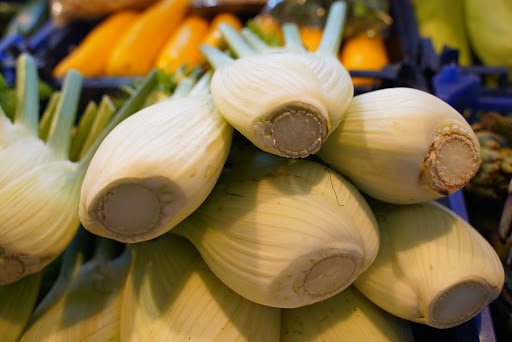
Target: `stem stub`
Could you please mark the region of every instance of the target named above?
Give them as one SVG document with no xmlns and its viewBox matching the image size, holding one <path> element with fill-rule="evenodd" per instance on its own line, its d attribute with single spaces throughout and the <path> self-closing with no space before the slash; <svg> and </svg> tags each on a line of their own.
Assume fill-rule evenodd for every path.
<svg viewBox="0 0 512 342">
<path fill-rule="evenodd" d="M 24 275 L 25 269 L 24 263 L 16 257 L 7 256 L 3 255 L 0 255 L 0 285 L 4 285 L 7 284 L 12 283 L 20 279 Z"/>
<path fill-rule="evenodd" d="M 119 180 L 105 188 L 103 192 L 99 194 L 91 204 L 89 214 L 96 222 L 100 224 L 108 235 L 119 241 L 126 242 L 143 241 L 155 231 L 161 229 L 166 221 L 183 205 L 183 196 L 168 180 L 158 177 L 149 179 L 128 178 Z"/>
<path fill-rule="evenodd" d="M 468 132 L 459 126 L 453 125 L 448 125 L 437 133 L 429 151 L 426 156 L 424 162 L 424 170 L 420 176 L 423 182 L 430 188 L 444 196 L 447 196 L 464 187 L 476 173 L 480 164 L 480 156 L 479 147 L 473 140 Z"/>
<path fill-rule="evenodd" d="M 464 280 L 447 288 L 434 298 L 430 306 L 430 325 L 437 328 L 448 328 L 456 326 L 471 319 L 479 313 L 490 301 L 490 295 L 495 292 L 495 298 L 499 294 L 499 290 L 494 290 L 484 279 L 471 279 L 469 280 Z"/>
<path fill-rule="evenodd" d="M 323 296 L 337 292 L 341 289 L 352 283 L 358 275 L 359 266 L 358 263 L 359 260 L 350 256 L 342 255 L 332 255 L 317 262 L 311 267 L 309 272 L 306 276 L 304 283 L 304 288 L 310 295 L 317 296 Z"/>
<path fill-rule="evenodd" d="M 326 140 L 327 132 L 327 122 L 325 118 L 318 110 L 311 106 L 300 103 L 294 103 L 283 106 L 280 110 L 276 111 L 272 117 L 270 125 L 270 133 L 272 142 L 274 147 L 281 156 L 292 158 L 300 158 L 305 157 L 318 151 Z"/>
</svg>

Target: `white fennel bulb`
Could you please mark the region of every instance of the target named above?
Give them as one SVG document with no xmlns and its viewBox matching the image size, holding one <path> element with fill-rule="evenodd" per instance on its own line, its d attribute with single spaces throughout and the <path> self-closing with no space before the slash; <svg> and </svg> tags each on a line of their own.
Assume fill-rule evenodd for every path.
<svg viewBox="0 0 512 342">
<path fill-rule="evenodd" d="M 232 59 L 211 46 L 201 45 L 201 50 L 214 69 L 211 87 L 213 100 L 219 111 L 232 126 L 263 151 L 288 158 L 302 158 L 317 152 L 328 136 L 340 123 L 353 95 L 353 87 L 349 74 L 336 57 L 341 41 L 341 34 L 344 23 L 345 5 L 342 1 L 333 5 L 319 51 L 310 54 L 304 49 L 293 48 L 265 49 L 258 51 L 261 46 L 255 48 L 228 24 L 223 24 L 219 26 L 227 42 L 239 57 Z"/>
<path fill-rule="evenodd" d="M 348 287 L 357 277 L 369 267 L 376 255 L 379 243 L 378 230 L 373 214 L 355 187 L 333 171 L 318 163 L 301 159 L 286 159 L 262 152 L 251 159 L 240 159 L 237 164 L 244 164 L 226 172 L 202 206 L 171 231 L 187 238 L 195 245 L 212 271 L 227 285 L 245 298 L 261 304 L 276 307 L 299 307 L 326 299 Z"/>
<path fill-rule="evenodd" d="M 412 326 L 408 321 L 395 316 L 378 307 L 359 292 L 354 286 L 350 286 L 336 295 L 324 301 L 298 308 L 288 309 L 282 309 L 281 342 L 308 342 L 341 341 L 402 342 L 414 342 Z"/>
<path fill-rule="evenodd" d="M 355 96 L 342 123 L 330 136 L 317 155 L 331 167 L 347 177 L 363 192 L 379 200 L 398 204 L 417 203 L 444 197 L 462 188 L 476 173 L 480 164 L 480 145 L 471 127 L 462 115 L 445 102 L 426 92 L 410 88 L 389 88 L 370 92 Z"/>
<path fill-rule="evenodd" d="M 0 189 L 0 285 L 12 283 L 27 275 L 38 272 L 61 254 L 72 239 L 80 225 L 79 216 L 79 202 L 82 182 L 90 161 L 97 147 L 108 132 L 122 120 L 136 111 L 156 82 L 156 73 L 150 73 L 141 82 L 135 91 L 120 109 L 83 158 L 76 162 L 72 162 L 65 156 L 69 154 L 68 148 L 70 139 L 66 137 L 66 125 L 53 125 L 46 143 L 53 152 L 59 151 L 57 160 L 42 162 L 14 177 Z M 60 101 L 67 103 L 69 99 L 64 91 Z M 54 119 L 62 122 L 57 114 Z M 62 141 L 55 137 L 63 135 Z M 17 146 L 18 142 L 7 147 Z M 60 143 L 66 146 L 55 145 Z"/>
<path fill-rule="evenodd" d="M 162 101 L 144 108 L 117 126 L 109 133 L 96 152 L 86 173 L 82 188 L 80 203 L 80 219 L 85 228 L 95 234 L 124 242 L 138 242 L 154 238 L 167 232 L 196 209 L 209 194 L 221 172 L 230 149 L 233 130 L 232 126 L 219 114 L 207 90 L 202 93 L 195 87 L 191 94 Z"/>
<path fill-rule="evenodd" d="M 121 314 L 121 341 L 207 341 L 228 342 L 232 341 L 263 342 L 278 342 L 280 333 L 281 310 L 258 304 L 244 298 L 233 291 L 213 274 L 192 244 L 180 236 L 166 234 L 152 240 L 131 245 L 133 264 L 124 290 Z"/>
<path fill-rule="evenodd" d="M 503 286 L 505 274 L 502 264 L 496 252 L 486 239 L 465 220 L 446 207 L 434 201 L 409 205 L 397 205 L 380 202 L 369 202 L 378 220 L 381 237 L 380 249 L 374 263 L 353 284 L 368 298 L 385 310 L 401 318 L 438 328 L 447 328 L 456 326 L 473 318 L 498 296 Z"/>
</svg>

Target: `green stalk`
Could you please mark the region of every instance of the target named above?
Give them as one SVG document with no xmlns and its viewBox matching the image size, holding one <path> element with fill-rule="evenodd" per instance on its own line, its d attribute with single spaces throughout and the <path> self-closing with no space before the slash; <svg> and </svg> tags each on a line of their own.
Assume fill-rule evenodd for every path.
<svg viewBox="0 0 512 342">
<path fill-rule="evenodd" d="M 196 82 L 194 86 L 190 91 L 189 95 L 193 96 L 209 94 L 210 92 L 210 82 L 213 75 L 213 70 L 208 70 L 210 71 L 205 72 L 200 79 Z"/>
<path fill-rule="evenodd" d="M 188 95 L 193 88 L 197 80 L 195 77 L 184 76 L 186 77 L 181 78 L 169 99 L 172 99 L 184 97 Z"/>
<path fill-rule="evenodd" d="M 64 81 L 59 102 L 57 106 L 56 112 L 52 121 L 47 140 L 47 145 L 55 154 L 60 159 L 68 159 L 71 142 L 71 131 L 76 119 L 77 112 L 82 85 L 82 77 L 80 73 L 74 70 L 70 70 L 67 74 Z"/>
<path fill-rule="evenodd" d="M 60 97 L 60 92 L 56 91 L 51 96 L 43 114 L 41 117 L 39 125 L 39 136 L 41 140 L 46 141 L 48 136 L 52 120 L 53 120 Z"/>
<path fill-rule="evenodd" d="M 336 1 L 331 5 L 326 22 L 320 43 L 318 48 L 315 53 L 325 54 L 330 55 L 336 55 L 339 50 L 341 45 L 342 39 L 346 16 L 346 3 L 343 1 Z"/>
<path fill-rule="evenodd" d="M 95 237 L 94 244 L 94 253 L 92 257 L 84 262 L 75 263 L 76 267 L 65 282 L 56 283 L 47 297 L 44 309 L 33 316 L 20 341 L 39 341 L 44 336 L 57 341 L 80 340 L 99 340 L 103 341 L 119 340 L 115 336 L 120 334 L 116 329 L 119 323 L 120 293 L 126 278 L 131 262 L 131 255 L 127 251 L 125 245 L 109 239 L 88 234 L 88 237 Z"/>
<path fill-rule="evenodd" d="M 284 23 L 282 26 L 282 30 L 284 38 L 285 43 L 285 47 L 290 51 L 299 52 L 307 52 L 306 48 L 304 46 L 300 33 L 298 25 L 294 23 Z"/>
<path fill-rule="evenodd" d="M 4 110 L 0 104 L 0 120 L 7 120 L 11 121 L 10 120 L 7 116 Z"/>
<path fill-rule="evenodd" d="M 253 49 L 259 53 L 262 53 L 272 48 L 272 47 L 251 30 L 246 27 L 241 30 L 241 34 L 247 42 L 251 45 Z"/>
<path fill-rule="evenodd" d="M 200 50 L 203 54 L 208 62 L 214 69 L 218 69 L 225 65 L 232 63 L 234 60 L 226 54 L 220 50 L 216 48 L 205 44 L 200 45 Z"/>
<path fill-rule="evenodd" d="M 87 169 L 96 151 L 106 136 L 122 121 L 142 108 L 146 100 L 146 99 L 153 90 L 157 83 L 157 74 L 156 70 L 153 70 L 145 76 L 141 81 L 131 96 L 125 101 L 123 105 L 116 113 L 102 132 L 96 139 L 82 158 L 78 162 L 78 171 L 77 175 L 82 181 L 87 171 Z"/>
<path fill-rule="evenodd" d="M 24 53 L 17 59 L 16 74 L 16 108 L 14 122 L 22 124 L 29 129 L 29 132 L 32 132 L 34 136 L 38 136 L 39 114 L 39 103 L 38 80 L 38 73 L 35 61 L 30 55 Z"/>
<path fill-rule="evenodd" d="M 231 25 L 223 23 L 219 25 L 219 29 L 221 32 L 228 46 L 240 57 L 247 57 L 252 56 L 258 54 L 243 38 Z"/>
<path fill-rule="evenodd" d="M 105 128 L 114 115 L 116 109 L 114 105 L 108 96 L 104 95 L 101 100 L 98 109 L 88 133 L 82 146 L 78 159 L 79 159 L 85 155 L 94 142 Z"/>
<path fill-rule="evenodd" d="M 62 264 L 58 276 L 50 290 L 36 307 L 30 319 L 29 324 L 39 318 L 59 300 L 65 292 L 71 281 L 85 261 L 86 259 L 86 251 L 90 246 L 91 239 L 92 235 L 82 227 L 80 227 L 68 247 L 64 250 L 63 255 Z"/>
<path fill-rule="evenodd" d="M 7 342 L 11 342 L 18 341 L 24 330 L 29 320 L 37 300 L 38 294 L 41 288 L 42 278 L 42 273 L 40 272 L 34 274 L 28 275 L 11 284 L 0 286 L 0 298 L 1 302 L 0 311 L 0 329 L 2 336 L 2 341 Z"/>
<path fill-rule="evenodd" d="M 94 253 L 92 259 L 95 263 L 100 264 L 105 264 L 119 255 L 119 250 L 121 246 L 124 247 L 125 245 L 115 240 L 99 236 L 95 236 L 95 244 Z"/>
<path fill-rule="evenodd" d="M 90 131 L 90 129 L 93 123 L 98 110 L 98 106 L 95 102 L 91 100 L 86 107 L 83 113 L 80 118 L 77 126 L 75 132 L 72 137 L 70 149 L 70 160 L 75 161 L 79 159 L 81 149 Z"/>
</svg>

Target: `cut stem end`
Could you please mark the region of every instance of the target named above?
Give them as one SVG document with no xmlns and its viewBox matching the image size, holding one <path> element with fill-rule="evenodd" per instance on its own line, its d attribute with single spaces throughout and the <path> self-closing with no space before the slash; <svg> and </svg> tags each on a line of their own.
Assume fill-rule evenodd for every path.
<svg viewBox="0 0 512 342">
<path fill-rule="evenodd" d="M 183 199 L 177 199 L 173 191 L 169 188 L 167 180 L 151 179 L 123 179 L 114 183 L 97 196 L 90 206 L 89 216 L 101 226 L 107 235 L 118 241 L 126 243 L 143 241 L 151 237 L 163 227 L 170 213 L 168 211 L 178 203 L 182 203 Z"/>
<path fill-rule="evenodd" d="M 420 176 L 422 180 L 428 187 L 444 196 L 447 196 L 464 187 L 476 173 L 479 167 L 481 161 L 479 147 L 465 130 L 457 126 L 449 126 L 437 133 L 434 141 L 424 160 L 424 171 Z"/>
<path fill-rule="evenodd" d="M 22 278 L 25 274 L 25 267 L 22 261 L 15 257 L 0 255 L 0 285 L 4 285 L 12 283 Z"/>
<path fill-rule="evenodd" d="M 430 313 L 429 325 L 436 328 L 448 328 L 456 326 L 469 320 L 474 317 L 479 313 L 493 300 L 497 297 L 500 291 L 496 288 L 491 287 L 484 279 L 471 279 L 459 282 L 441 292 L 432 302 L 429 309 Z"/>
<path fill-rule="evenodd" d="M 313 296 L 328 296 L 338 292 L 349 286 L 357 277 L 360 267 L 360 258 L 350 255 L 337 254 L 329 256 L 314 263 L 307 274 L 304 283 L 304 288 L 307 293 Z"/>
<path fill-rule="evenodd" d="M 323 115 L 317 110 L 311 106 L 299 105 L 288 105 L 274 114 L 270 126 L 270 133 L 273 147 L 279 155 L 291 158 L 301 158 L 306 157 L 318 151 L 326 140 L 327 132 L 327 122 Z"/>
</svg>

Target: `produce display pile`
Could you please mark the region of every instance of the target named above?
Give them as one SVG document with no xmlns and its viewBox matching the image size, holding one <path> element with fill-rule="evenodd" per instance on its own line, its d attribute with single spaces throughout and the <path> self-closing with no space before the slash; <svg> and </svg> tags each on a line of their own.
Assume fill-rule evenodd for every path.
<svg viewBox="0 0 512 342">
<path fill-rule="evenodd" d="M 418 325 L 440 330 L 456 327 L 474 318 L 500 295 L 505 279 L 504 267 L 495 249 L 472 225 L 438 201 L 470 184 L 482 164 L 484 147 L 472 126 L 451 106 L 427 92 L 405 87 L 383 88 L 354 96 L 354 80 L 341 59 L 348 4 L 335 0 L 327 11 L 325 26 L 314 34 L 316 44 L 306 44 L 306 31 L 294 22 L 279 23 L 282 44 L 275 44 L 231 14 L 223 13 L 210 21 L 186 15 L 187 0 L 161 0 L 138 14 L 120 10 L 100 23 L 54 71 L 64 82 L 43 102 L 36 60 L 26 52 L 17 58 L 16 83 L 9 107 L 0 107 L 0 327 L 3 341 L 414 341 L 422 341 L 414 329 Z M 84 76 L 117 75 L 141 75 L 141 80 L 126 88 L 124 97 L 114 99 L 106 95 L 79 108 Z M 181 38 L 156 34 L 163 25 Z M 197 40 L 182 38 L 203 27 Z M 107 51 L 120 46 L 131 53 Z M 180 45 L 188 52 L 175 57 Z M 386 64 L 386 55 L 373 59 Z"/>
</svg>

